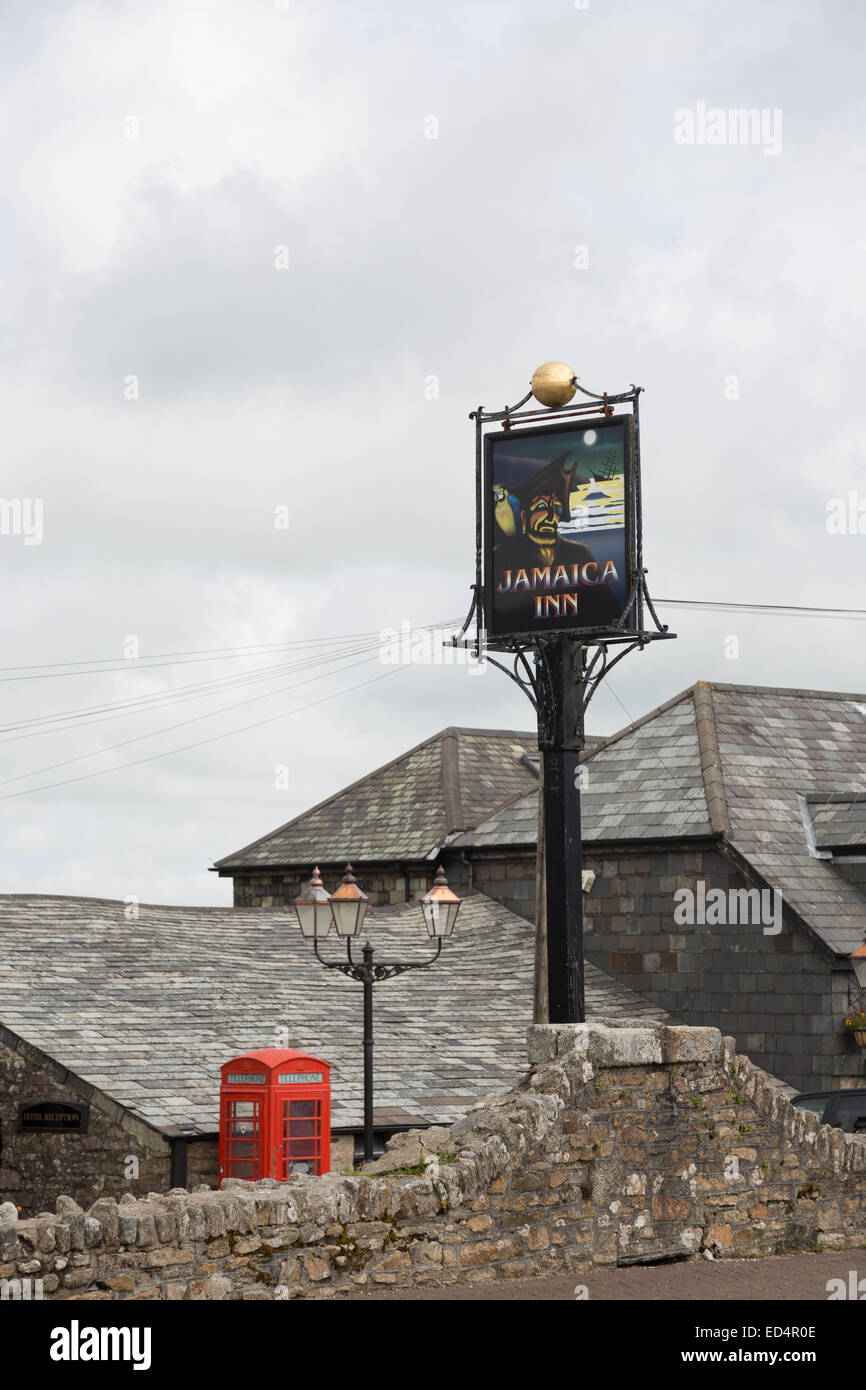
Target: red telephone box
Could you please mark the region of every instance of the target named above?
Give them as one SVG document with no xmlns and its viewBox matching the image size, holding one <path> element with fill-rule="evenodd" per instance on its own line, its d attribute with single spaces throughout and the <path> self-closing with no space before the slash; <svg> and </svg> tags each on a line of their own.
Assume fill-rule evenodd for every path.
<svg viewBox="0 0 866 1390">
<path fill-rule="evenodd" d="M 324 1174 L 330 1170 L 330 1064 L 299 1050 L 263 1049 L 244 1054 L 221 1066 L 220 1118 L 220 1184 L 227 1176 L 252 1180 L 271 1176 L 284 1182 L 292 1173 Z"/>
</svg>

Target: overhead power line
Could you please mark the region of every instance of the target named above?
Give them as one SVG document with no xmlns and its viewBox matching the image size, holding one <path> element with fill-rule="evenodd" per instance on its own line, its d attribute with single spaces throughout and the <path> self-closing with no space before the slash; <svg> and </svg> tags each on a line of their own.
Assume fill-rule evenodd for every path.
<svg viewBox="0 0 866 1390">
<path fill-rule="evenodd" d="M 379 638 L 379 629 L 333 637 L 311 638 L 291 642 L 185 652 L 155 654 L 132 658 L 95 658 L 85 661 L 49 663 L 0 667 L 0 672 L 28 672 L 36 674 L 1 674 L 0 681 L 16 681 L 57 678 L 68 676 L 121 672 L 127 673 L 166 666 L 194 664 L 200 661 L 218 661 L 281 653 L 299 653 L 305 650 L 353 643 L 364 638 Z M 435 626 L 446 626 L 454 620 L 441 624 L 433 624 L 417 630 L 426 630 Z"/>
<path fill-rule="evenodd" d="M 337 668 L 336 672 L 323 672 L 293 684 L 249 698 L 191 718 L 172 725 L 124 740 L 119 743 L 98 749 L 21 774 L 0 781 L 0 786 L 5 786 L 15 781 L 24 780 L 84 760 L 102 755 L 144 740 L 162 735 L 204 720 L 284 693 L 317 680 L 328 674 L 335 674 L 378 659 L 379 655 L 375 654 Z"/>
<path fill-rule="evenodd" d="M 744 603 L 729 601 L 712 601 L 673 599 L 654 599 L 654 606 L 672 606 L 713 611 L 737 611 L 772 614 L 784 614 L 794 616 L 819 617 L 862 620 L 866 617 L 866 609 L 837 608 L 806 606 Z"/>
<path fill-rule="evenodd" d="M 3 786 L 93 758 L 281 694 L 315 680 L 374 661 L 382 633 L 373 630 L 335 637 L 303 639 L 299 641 L 157 654 L 147 659 L 124 660 L 120 665 L 108 665 L 117 658 L 41 665 L 0 667 L 0 682 L 122 671 L 128 675 L 164 666 L 185 665 L 197 661 L 216 661 L 260 655 L 290 654 L 294 660 L 130 698 L 1 724 L 0 742 L 4 743 L 48 733 L 77 729 L 192 700 L 197 701 L 260 683 L 267 683 L 299 668 L 325 667 L 310 678 L 232 703 L 175 724 L 21 774 L 0 782 Z M 722 600 L 657 599 L 656 605 L 700 610 L 861 620 L 866 618 L 866 609 L 745 603 Z M 0 795 L 2 800 L 94 778 L 192 749 L 299 712 L 373 682 L 366 681 L 297 708 L 222 734 L 117 766 L 33 788 Z M 448 619 L 413 630 L 421 633 L 457 627 L 457 619 Z M 357 655 L 363 659 L 334 667 L 334 663 Z M 394 674 L 401 666 L 383 674 Z"/>
<path fill-rule="evenodd" d="M 129 674 L 162 667 L 246 658 L 265 655 L 294 654 L 301 660 L 302 653 L 330 647 L 338 651 L 341 644 L 350 644 L 380 635 L 377 629 L 330 637 L 310 638 L 277 643 L 160 653 L 130 659 L 94 658 L 84 661 L 23 664 L 0 667 L 0 682 L 14 682 L 122 672 Z M 721 600 L 695 600 L 654 598 L 655 606 L 676 607 L 713 611 L 724 611 L 862 620 L 866 617 L 866 609 L 796 605 L 749 603 Z M 418 631 L 456 627 L 460 620 L 456 618 L 418 627 Z"/>
<path fill-rule="evenodd" d="M 272 680 L 296 670 L 329 665 L 344 658 L 368 652 L 375 648 L 369 643 L 333 652 L 306 655 L 292 662 L 219 677 L 212 680 L 174 687 L 123 700 L 76 708 L 50 715 L 36 716 L 0 726 L 0 742 L 10 742 L 73 728 L 77 729 L 157 708 L 161 709 L 174 704 L 205 699 L 221 693 Z"/>
<path fill-rule="evenodd" d="M 171 756 L 179 752 L 189 751 L 252 729 L 257 728 L 294 714 L 300 713 L 386 678 L 409 668 L 405 665 L 396 665 L 383 673 L 368 680 L 324 696 L 315 701 L 232 730 L 177 748 L 161 752 L 114 767 L 85 774 L 53 783 L 0 795 L 0 800 L 11 799 L 88 780 Z"/>
<path fill-rule="evenodd" d="M 156 653 L 136 658 L 119 659 L 115 656 L 80 661 L 20 664 L 0 667 L 0 682 L 58 678 L 69 676 L 122 672 L 129 673 L 168 666 L 191 664 L 201 661 L 218 661 L 284 653 L 298 655 L 311 649 L 333 647 L 379 636 L 378 629 L 355 633 L 274 643 L 263 643 L 232 647 Z M 735 602 L 724 600 L 695 600 L 660 598 L 654 600 L 655 605 L 719 611 L 731 611 L 861 620 L 866 618 L 866 609 L 837 607 Z M 461 619 L 455 618 L 418 627 L 418 631 L 456 627 Z"/>
<path fill-rule="evenodd" d="M 217 716 L 259 701 L 283 694 L 307 684 L 380 659 L 380 640 L 377 632 L 376 641 L 355 645 L 351 651 L 345 649 L 335 652 L 319 652 L 283 666 L 203 683 L 204 694 L 199 686 L 190 687 L 193 693 L 162 692 L 154 697 L 141 697 L 142 701 L 155 698 L 171 703 L 193 699 L 197 700 L 240 686 L 272 679 L 288 670 L 318 666 L 326 668 L 302 680 L 221 707 L 165 727 L 124 740 L 120 742 L 63 760 L 5 779 L 0 786 L 6 786 L 16 781 L 24 780 L 109 753 L 131 745 Z M 109 706 L 97 706 L 69 712 L 67 716 L 46 716 L 57 720 L 67 717 L 72 721 L 55 729 L 41 728 L 26 734 L 14 734 L 0 741 L 9 742 L 19 738 L 32 737 L 39 733 L 62 731 L 71 727 L 78 728 L 140 712 L 138 708 L 123 708 L 117 713 L 99 714 L 94 718 L 74 722 L 75 716 L 113 708 Z M 2 795 L 0 799 L 23 795 L 102 775 L 193 748 L 215 741 L 223 735 L 216 736 L 129 763 L 57 782 Z M 292 711 L 285 711 L 272 717 L 243 727 L 251 729 L 323 702 L 315 701 Z M 446 629 L 452 625 L 451 620 L 414 629 L 418 633 Z M 334 667 L 334 661 L 358 655 L 363 659 Z M 324 699 L 331 699 L 349 691 L 339 689 Z M 123 706 L 136 702 L 116 702 Z M 361 687 L 352 685 L 350 691 Z M 181 692 L 189 689 L 181 686 Z M 244 730 L 232 730 L 229 734 Z M 361 686 L 371 682 L 361 682 Z M 11 729 L 19 726 L 6 726 Z"/>
</svg>

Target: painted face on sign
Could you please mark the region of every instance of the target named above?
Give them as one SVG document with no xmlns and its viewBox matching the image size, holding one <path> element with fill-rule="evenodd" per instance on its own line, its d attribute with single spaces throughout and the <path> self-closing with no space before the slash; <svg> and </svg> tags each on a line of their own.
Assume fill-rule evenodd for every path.
<svg viewBox="0 0 866 1390">
<path fill-rule="evenodd" d="M 559 497 L 552 494 L 539 494 L 531 499 L 529 510 L 521 512 L 521 520 L 524 533 L 535 543 L 540 546 L 548 547 L 555 543 L 557 535 L 557 526 L 562 514 L 562 503 Z"/>
</svg>

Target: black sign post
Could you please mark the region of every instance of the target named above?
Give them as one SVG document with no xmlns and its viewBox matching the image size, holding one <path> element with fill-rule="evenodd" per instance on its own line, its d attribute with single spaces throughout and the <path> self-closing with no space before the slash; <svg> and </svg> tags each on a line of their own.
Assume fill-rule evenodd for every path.
<svg viewBox="0 0 866 1390">
<path fill-rule="evenodd" d="M 546 671 L 548 690 L 538 709 L 538 732 L 542 782 L 547 920 L 547 962 L 549 1022 L 585 1021 L 583 952 L 582 871 L 579 768 L 580 754 L 584 744 L 583 721 L 583 646 L 571 638 L 558 637 L 539 641 L 540 659 Z"/>
<path fill-rule="evenodd" d="M 640 386 L 616 395 L 592 393 L 579 385 L 571 368 L 550 362 L 534 374 L 530 391 L 514 406 L 495 412 L 473 411 L 476 434 L 476 571 L 472 604 L 455 644 L 471 649 L 477 661 L 490 661 L 519 685 L 536 709 L 542 783 L 547 934 L 548 1017 L 550 1022 L 585 1022 L 580 777 L 586 707 L 606 674 L 629 652 L 675 636 L 657 619 L 647 587 L 642 548 L 639 405 Z M 523 409 L 533 396 L 542 408 Z M 645 609 L 655 625 L 645 628 Z M 587 400 L 570 405 L 577 392 Z M 510 658 L 510 666 L 489 653 Z"/>
</svg>

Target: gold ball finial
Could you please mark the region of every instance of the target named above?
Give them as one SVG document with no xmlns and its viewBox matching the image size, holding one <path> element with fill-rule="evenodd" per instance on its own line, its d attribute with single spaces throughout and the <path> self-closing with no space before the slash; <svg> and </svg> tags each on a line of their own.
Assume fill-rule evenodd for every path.
<svg viewBox="0 0 866 1390">
<path fill-rule="evenodd" d="M 533 372 L 530 385 L 532 394 L 539 403 L 548 407 L 561 407 L 569 403 L 576 393 L 575 374 L 572 368 L 563 362 L 551 361 L 543 364 Z"/>
</svg>

